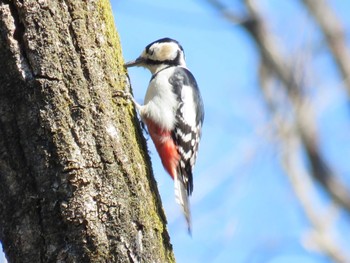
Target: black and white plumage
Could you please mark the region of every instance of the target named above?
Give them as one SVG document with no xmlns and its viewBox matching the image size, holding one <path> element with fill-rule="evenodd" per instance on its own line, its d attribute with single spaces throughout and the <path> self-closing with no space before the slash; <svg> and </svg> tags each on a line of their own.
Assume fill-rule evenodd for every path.
<svg viewBox="0 0 350 263">
<path fill-rule="evenodd" d="M 193 192 L 193 176 L 192 172 L 195 164 L 201 135 L 201 130 L 204 117 L 204 109 L 202 99 L 195 78 L 187 68 L 183 49 L 177 41 L 169 38 L 164 38 L 153 42 L 147 46 L 140 56 L 134 61 L 126 63 L 126 67 L 137 66 L 142 66 L 147 68 L 151 71 L 152 75 L 145 97 L 144 105 L 140 105 L 133 99 L 132 99 L 143 121 L 147 126 L 151 137 L 159 154 L 164 167 L 174 180 L 174 184 L 176 201 L 181 205 L 188 224 L 189 231 L 191 231 L 191 219 L 188 196 Z"/>
<path fill-rule="evenodd" d="M 176 143 L 181 157 L 180 161 L 181 173 L 184 177 L 183 179 L 187 182 L 186 186 L 187 194 L 190 195 L 193 190 L 193 181 L 192 170 L 196 161 L 197 153 L 201 135 L 201 128 L 204 118 L 203 104 L 200 95 L 196 81 L 191 73 L 185 68 L 179 67 L 174 70 L 173 75 L 169 80 L 169 81 L 173 88 L 175 94 L 177 94 L 179 103 L 176 115 L 176 123 L 175 128 L 172 133 L 173 138 Z"/>
</svg>

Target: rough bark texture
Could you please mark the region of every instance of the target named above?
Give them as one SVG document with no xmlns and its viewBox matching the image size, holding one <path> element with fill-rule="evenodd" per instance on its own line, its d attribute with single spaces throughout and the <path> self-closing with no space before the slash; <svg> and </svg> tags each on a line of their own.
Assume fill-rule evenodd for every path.
<svg viewBox="0 0 350 263">
<path fill-rule="evenodd" d="M 174 258 L 156 185 L 153 177 L 145 143 L 132 107 L 121 100 L 112 100 L 112 94 L 117 89 L 124 89 L 127 84 L 119 42 L 108 0 L 79 1 L 69 0 L 0 0 L 0 238 L 9 262 L 173 262 Z"/>
</svg>

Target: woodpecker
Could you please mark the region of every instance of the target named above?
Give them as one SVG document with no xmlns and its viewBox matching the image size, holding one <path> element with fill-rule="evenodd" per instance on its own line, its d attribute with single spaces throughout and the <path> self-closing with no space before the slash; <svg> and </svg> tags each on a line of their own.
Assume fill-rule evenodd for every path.
<svg viewBox="0 0 350 263">
<path fill-rule="evenodd" d="M 175 197 L 177 203 L 179 203 L 186 219 L 189 233 L 191 234 L 191 216 L 189 204 L 189 197 L 192 193 L 193 189 L 193 176 L 192 172 L 196 161 L 202 126 L 204 118 L 204 109 L 201 95 L 196 80 L 186 66 L 184 51 L 181 45 L 175 40 L 168 38 L 162 38 L 147 45 L 139 57 L 135 60 L 125 64 L 126 67 L 139 66 L 149 69 L 152 75 L 144 100 L 144 105 L 139 105 L 129 93 L 129 97 L 134 104 L 142 120 L 146 125 L 151 138 L 154 143 L 163 165 L 174 181 Z"/>
</svg>

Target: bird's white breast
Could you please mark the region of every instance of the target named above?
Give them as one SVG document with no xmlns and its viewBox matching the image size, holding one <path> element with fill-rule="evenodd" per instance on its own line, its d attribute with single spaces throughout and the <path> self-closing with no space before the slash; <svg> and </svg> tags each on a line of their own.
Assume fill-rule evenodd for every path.
<svg viewBox="0 0 350 263">
<path fill-rule="evenodd" d="M 169 78 L 170 78 L 174 71 L 174 67 L 170 67 L 172 68 L 165 69 L 157 73 L 155 77 L 151 81 L 148 88 L 145 96 L 144 103 L 145 109 L 143 117 L 150 118 L 153 122 L 157 123 L 160 127 L 166 130 L 173 130 L 176 122 L 175 117 L 176 112 L 179 103 L 175 95 L 172 90 L 172 86 L 169 82 Z"/>
</svg>

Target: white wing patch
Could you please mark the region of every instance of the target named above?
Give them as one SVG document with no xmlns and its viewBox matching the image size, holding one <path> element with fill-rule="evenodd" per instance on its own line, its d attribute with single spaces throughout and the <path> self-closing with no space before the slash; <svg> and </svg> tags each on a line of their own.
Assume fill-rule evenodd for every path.
<svg viewBox="0 0 350 263">
<path fill-rule="evenodd" d="M 189 86 L 185 85 L 182 87 L 181 94 L 181 100 L 183 101 L 183 105 L 181 109 L 181 112 L 185 123 L 193 127 L 197 126 L 196 125 L 196 112 L 192 109 L 196 108 L 194 100 L 193 92 L 193 88 Z"/>
</svg>

